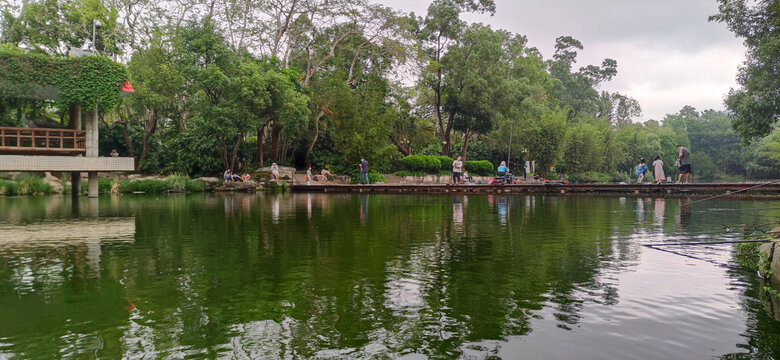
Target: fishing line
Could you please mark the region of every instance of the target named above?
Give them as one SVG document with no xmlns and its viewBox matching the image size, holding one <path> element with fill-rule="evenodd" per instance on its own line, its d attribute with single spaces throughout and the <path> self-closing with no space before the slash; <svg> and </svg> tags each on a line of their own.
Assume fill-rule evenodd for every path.
<svg viewBox="0 0 780 360">
<path fill-rule="evenodd" d="M 714 245 L 745 243 L 752 243 L 769 242 L 775 240 L 771 238 L 766 239 L 748 240 L 722 241 L 706 242 L 669 243 L 643 244 L 642 246 L 656 250 L 673 254 L 685 257 L 710 263 L 725 268 L 740 268 L 739 266 L 723 263 L 710 259 L 703 258 L 692 255 L 679 252 L 668 249 L 660 248 L 666 246 L 691 246 Z"/>
<path fill-rule="evenodd" d="M 707 198 L 689 202 L 686 204 L 688 205 L 713 199 L 731 195 L 747 191 L 756 188 L 780 182 L 780 179 L 776 179 L 771 181 L 745 188 L 739 190 L 718 195 Z"/>
</svg>

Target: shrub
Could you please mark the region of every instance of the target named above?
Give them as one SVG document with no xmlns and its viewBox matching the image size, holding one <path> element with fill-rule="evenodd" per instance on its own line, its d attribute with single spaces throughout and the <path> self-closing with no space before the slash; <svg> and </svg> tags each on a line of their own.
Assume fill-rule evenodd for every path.
<svg viewBox="0 0 780 360">
<path fill-rule="evenodd" d="M 434 156 L 416 155 L 411 155 L 405 157 L 400 160 L 403 165 L 405 170 L 422 172 L 428 174 L 433 174 L 438 173 L 441 168 L 441 162 L 438 158 Z"/>
<path fill-rule="evenodd" d="M 386 178 L 381 174 L 377 172 L 370 172 L 369 170 L 368 176 L 370 185 L 371 184 L 382 182 L 387 182 Z M 351 184 L 355 184 L 359 183 L 360 177 L 360 173 L 358 171 L 351 173 Z"/>
<path fill-rule="evenodd" d="M 13 181 L 5 180 L 0 179 L 0 195 L 11 196 L 17 195 L 18 193 L 19 188 L 17 183 Z"/>
<path fill-rule="evenodd" d="M 606 174 L 609 180 L 609 182 L 628 182 L 629 179 L 630 181 L 630 176 L 628 173 L 615 171 L 610 173 Z"/>
<path fill-rule="evenodd" d="M 495 175 L 496 170 L 491 162 L 486 160 L 481 160 L 477 161 L 466 161 L 464 170 L 470 173 L 484 176 L 488 176 Z"/>
<path fill-rule="evenodd" d="M 440 163 L 440 169 L 448 172 L 451 170 L 454 159 L 451 158 L 447 156 L 435 156 Z"/>
<path fill-rule="evenodd" d="M 572 183 L 606 183 L 610 182 L 610 178 L 606 174 L 597 172 L 583 172 L 585 173 L 567 174 L 566 176 L 567 180 Z"/>
<path fill-rule="evenodd" d="M 187 191 L 190 186 L 190 182 L 194 182 L 189 177 L 181 175 L 175 174 L 176 175 L 171 175 L 166 178 L 163 182 L 166 190 L 174 192 L 182 192 Z"/>
<path fill-rule="evenodd" d="M 147 179 L 145 180 L 140 180 L 130 181 L 126 180 L 120 181 L 120 192 L 125 193 L 139 192 L 152 193 L 163 193 L 166 189 L 166 185 L 164 181 L 160 180 Z"/>
<path fill-rule="evenodd" d="M 18 194 L 29 194 L 33 195 L 42 194 L 51 194 L 53 190 L 51 185 L 47 183 L 42 179 L 33 175 L 28 176 L 19 177 L 18 186 Z"/>
</svg>

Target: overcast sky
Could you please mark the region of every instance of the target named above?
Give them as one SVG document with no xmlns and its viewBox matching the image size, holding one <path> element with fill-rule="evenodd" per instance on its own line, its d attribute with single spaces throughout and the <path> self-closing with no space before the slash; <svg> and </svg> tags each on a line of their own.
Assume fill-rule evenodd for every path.
<svg viewBox="0 0 780 360">
<path fill-rule="evenodd" d="M 709 109 L 724 110 L 723 98 L 730 88 L 737 86 L 735 79 L 737 69 L 744 59 L 744 45 L 721 23 L 708 22 L 707 18 L 717 11 L 715 0 L 496 0 L 496 12 L 494 16 L 468 14 L 463 17 L 471 22 L 480 22 L 527 36 L 530 46 L 537 47 L 546 59 L 553 55 L 555 38 L 562 35 L 569 35 L 581 41 L 584 47 L 578 57 L 578 67 L 590 64 L 599 65 L 604 58 L 612 58 L 618 61 L 618 75 L 602 87 L 603 91 L 618 92 L 634 97 L 639 101 L 643 111 L 641 120 L 662 119 L 665 114 L 678 112 L 684 105 L 691 105 L 700 110 Z M 424 0 L 381 0 L 384 5 L 424 16 L 430 1 Z"/>
</svg>

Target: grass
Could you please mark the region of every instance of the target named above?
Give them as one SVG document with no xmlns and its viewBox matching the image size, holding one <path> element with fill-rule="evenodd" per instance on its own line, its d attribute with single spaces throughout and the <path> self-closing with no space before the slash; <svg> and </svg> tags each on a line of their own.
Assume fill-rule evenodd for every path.
<svg viewBox="0 0 780 360">
<path fill-rule="evenodd" d="M 131 180 L 126 180 L 98 179 L 98 193 L 111 193 L 113 188 L 116 186 L 119 193 L 132 193 L 136 192 L 153 193 L 180 192 L 201 192 L 205 191 L 205 184 L 200 181 L 195 181 L 186 176 L 178 175 L 172 175 L 167 178 L 159 180 L 155 179 Z M 82 192 L 86 192 L 88 188 L 87 182 L 82 182 Z"/>
<path fill-rule="evenodd" d="M 17 181 L 5 180 L 0 180 L 0 195 L 10 196 L 19 195 L 47 195 L 53 192 L 52 186 L 39 177 L 31 174 L 25 174 L 18 177 Z"/>
</svg>

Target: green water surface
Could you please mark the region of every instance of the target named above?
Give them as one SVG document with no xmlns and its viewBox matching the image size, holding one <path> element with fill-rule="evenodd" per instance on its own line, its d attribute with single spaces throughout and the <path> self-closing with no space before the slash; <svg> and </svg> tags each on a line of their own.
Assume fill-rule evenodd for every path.
<svg viewBox="0 0 780 360">
<path fill-rule="evenodd" d="M 764 295 L 754 272 L 735 268 L 734 245 L 663 247 L 663 251 L 642 246 L 646 244 L 735 240 L 743 238 L 742 224 L 760 224 L 780 220 L 780 201 L 715 200 L 686 206 L 687 199 L 484 195 L 389 195 L 369 194 L 203 195 L 130 195 L 73 202 L 68 196 L 0 198 L 0 359 L 109 358 L 371 359 L 635 359 L 780 358 L 780 313 Z"/>
</svg>

